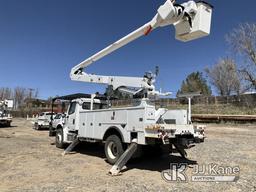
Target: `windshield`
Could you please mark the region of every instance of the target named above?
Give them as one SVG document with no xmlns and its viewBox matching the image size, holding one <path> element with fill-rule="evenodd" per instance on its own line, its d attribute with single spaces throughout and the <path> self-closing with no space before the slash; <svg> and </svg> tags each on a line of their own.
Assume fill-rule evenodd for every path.
<svg viewBox="0 0 256 192">
<path fill-rule="evenodd" d="M 60 119 L 62 116 L 62 114 L 57 114 L 54 119 Z"/>
<path fill-rule="evenodd" d="M 55 113 L 46 113 L 47 116 L 55 115 Z"/>
<path fill-rule="evenodd" d="M 42 113 L 38 116 L 48 116 L 55 115 L 55 113 L 49 113 L 51 112 L 47 113 L 43 112 L 45 113 Z"/>
</svg>

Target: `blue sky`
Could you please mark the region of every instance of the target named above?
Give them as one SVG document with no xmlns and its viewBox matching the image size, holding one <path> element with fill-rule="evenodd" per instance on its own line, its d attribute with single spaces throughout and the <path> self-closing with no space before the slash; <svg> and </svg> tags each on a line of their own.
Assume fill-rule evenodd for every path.
<svg viewBox="0 0 256 192">
<path fill-rule="evenodd" d="M 50 96 L 61 95 L 79 92 L 92 93 L 105 90 L 105 86 L 71 81 L 69 75 L 71 68 L 83 60 L 132 31 L 149 21 L 154 15 L 158 8 L 165 0 L 102 0 L 98 1 L 92 0 L 0 0 L 0 87 L 13 87 L 20 86 L 30 88 L 38 88 L 42 99 Z M 187 43 L 175 41 L 174 27 L 159 28 L 147 37 L 143 37 L 88 67 L 88 72 L 105 75 L 142 76 L 146 71 L 153 70 L 157 64 L 160 68 L 160 75 L 157 82 L 158 87 L 166 91 L 176 92 L 179 88 L 183 79 L 190 73 L 198 70 L 203 71 L 205 67 L 213 65 L 220 57 L 230 55 L 224 36 L 236 26 L 244 22 L 255 22 L 256 18 L 255 14 L 256 0 L 232 1 L 208 0 L 215 7 L 213 17 L 211 36 Z"/>
</svg>

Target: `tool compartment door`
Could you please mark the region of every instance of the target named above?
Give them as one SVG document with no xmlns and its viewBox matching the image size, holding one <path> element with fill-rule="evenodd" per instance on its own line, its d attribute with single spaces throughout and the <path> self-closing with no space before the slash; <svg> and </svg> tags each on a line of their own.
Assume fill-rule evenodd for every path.
<svg viewBox="0 0 256 192">
<path fill-rule="evenodd" d="M 84 113 L 80 113 L 80 117 L 79 130 L 79 137 L 90 138 L 94 138 L 94 117 L 95 117 L 94 113 L 90 112 L 82 112 Z"/>
<path fill-rule="evenodd" d="M 128 121 L 128 125 L 127 130 L 133 132 L 139 132 L 139 131 L 143 132 L 144 130 L 143 131 L 144 117 L 144 108 L 137 108 L 139 109 L 135 109 L 129 110 L 127 112 L 128 116 L 127 117 Z"/>
</svg>

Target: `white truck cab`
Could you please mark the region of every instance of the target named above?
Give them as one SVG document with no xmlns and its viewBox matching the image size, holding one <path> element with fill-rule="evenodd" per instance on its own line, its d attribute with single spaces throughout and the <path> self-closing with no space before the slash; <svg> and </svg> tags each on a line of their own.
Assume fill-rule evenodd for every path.
<svg viewBox="0 0 256 192">
<path fill-rule="evenodd" d="M 51 117 L 55 117 L 55 113 L 51 112 L 43 112 L 41 113 L 40 113 L 37 119 L 34 123 L 34 129 L 36 130 L 45 129 L 49 129 L 51 120 Z"/>
<path fill-rule="evenodd" d="M 51 123 L 51 126 L 55 129 L 60 126 L 63 127 L 66 115 L 67 114 L 61 113 L 57 113 L 53 119 Z"/>
</svg>

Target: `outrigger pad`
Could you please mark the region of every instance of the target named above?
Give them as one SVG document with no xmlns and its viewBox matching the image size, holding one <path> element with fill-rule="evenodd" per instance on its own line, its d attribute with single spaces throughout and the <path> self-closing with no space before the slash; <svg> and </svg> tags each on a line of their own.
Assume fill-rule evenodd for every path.
<svg viewBox="0 0 256 192">
<path fill-rule="evenodd" d="M 176 150 L 179 152 L 182 157 L 186 159 L 187 158 L 187 154 L 184 148 L 185 147 L 183 147 L 180 145 L 176 143 L 173 143 L 173 145 L 174 145 Z"/>
<path fill-rule="evenodd" d="M 122 169 L 126 164 L 128 161 L 136 151 L 137 149 L 138 144 L 134 142 L 126 149 L 126 150 L 112 167 L 109 172 L 110 175 L 115 176 L 119 175 L 119 174 Z"/>
<path fill-rule="evenodd" d="M 76 138 L 68 147 L 62 154 L 63 156 L 67 154 L 70 154 L 71 152 L 80 142 L 78 138 Z"/>
</svg>

